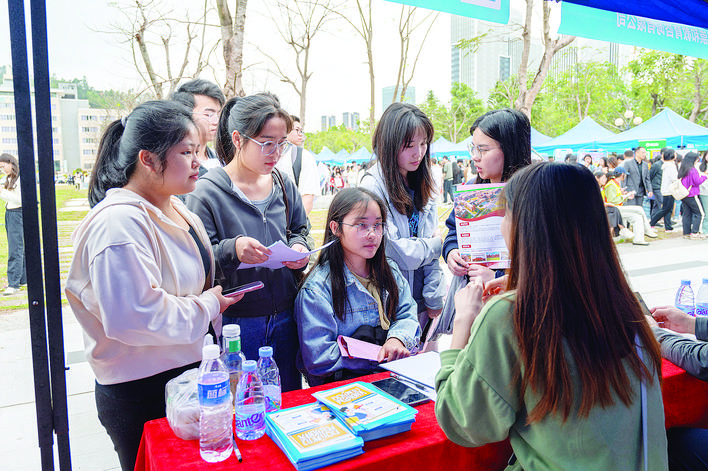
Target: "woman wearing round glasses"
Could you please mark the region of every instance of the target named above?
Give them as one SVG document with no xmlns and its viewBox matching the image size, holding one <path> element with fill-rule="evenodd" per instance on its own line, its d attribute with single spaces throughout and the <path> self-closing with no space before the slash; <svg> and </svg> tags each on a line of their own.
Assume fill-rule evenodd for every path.
<svg viewBox="0 0 708 471">
<path fill-rule="evenodd" d="M 430 147 L 434 134 L 433 125 L 427 116 L 415 106 L 403 103 L 393 103 L 384 112 L 377 126 L 372 140 L 375 155 L 378 161 L 362 178 L 360 185 L 370 190 L 385 201 L 390 223 L 387 227 L 387 255 L 397 263 L 410 285 L 413 298 L 416 302 L 419 321 L 422 327 L 439 315 L 442 309 L 446 289 L 442 269 L 438 261 L 441 253 L 442 241 L 438 227 L 437 206 L 434 201 L 435 184 L 431 175 Z"/>
<path fill-rule="evenodd" d="M 216 281 L 226 289 L 261 280 L 266 288 L 248 293 L 243 298 L 241 307 L 225 310 L 223 318 L 224 324 L 235 323 L 241 326 L 242 350 L 248 359 L 258 359 L 258 347 L 272 345 L 275 359 L 280 369 L 282 389 L 286 391 L 301 388 L 301 378 L 295 364 L 298 341 L 292 309 L 297 290 L 296 273 L 308 264 L 309 255 L 295 262 L 285 262 L 282 268 L 272 269 L 262 267 L 239 269 L 241 263 L 258 264 L 267 261 L 271 252 L 267 247 L 279 240 L 299 252 L 307 252 L 306 233 L 306 216 L 300 195 L 294 183 L 274 169 L 287 142 L 287 135 L 292 126 L 290 115 L 282 109 L 276 97 L 266 92 L 245 97 L 231 99 L 225 105 L 219 121 L 215 146 L 218 156 L 226 165 L 222 168 L 214 168 L 198 181 L 195 191 L 187 196 L 187 206 L 201 217 L 211 241 L 217 264 Z"/>
<path fill-rule="evenodd" d="M 383 201 L 372 193 L 361 188 L 349 188 L 337 193 L 330 205 L 326 222 L 324 243 L 334 242 L 321 251 L 317 262 L 304 282 L 295 302 L 295 311 L 301 346 L 298 361 L 311 386 L 372 373 L 377 365 L 366 360 L 347 358 L 341 355 L 337 342 L 338 335 L 357 338 L 382 345 L 377 361 L 390 361 L 409 356 L 411 350 L 417 343 L 420 331 L 416 315 L 416 305 L 411 296 L 409 286 L 396 264 L 386 260 L 386 243 L 383 237 L 387 215 Z"/>
</svg>

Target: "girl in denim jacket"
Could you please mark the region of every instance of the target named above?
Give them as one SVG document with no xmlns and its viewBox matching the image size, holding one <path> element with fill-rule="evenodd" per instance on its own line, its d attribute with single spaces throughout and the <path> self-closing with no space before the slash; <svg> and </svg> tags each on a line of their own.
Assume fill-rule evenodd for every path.
<svg viewBox="0 0 708 471">
<path fill-rule="evenodd" d="M 386 259 L 383 235 L 386 222 L 386 213 L 383 201 L 371 192 L 360 188 L 351 188 L 339 191 L 330 205 L 325 231 L 325 244 L 335 241 L 322 251 L 316 264 L 305 281 L 296 299 L 295 312 L 300 342 L 299 365 L 312 385 L 374 372 L 376 364 L 366 360 L 341 357 L 337 341 L 339 335 L 350 336 L 362 326 L 381 327 L 387 335 L 378 357 L 378 362 L 395 360 L 410 355 L 410 350 L 417 344 L 420 334 L 416 305 L 411 295 L 409 285 L 395 263 Z"/>
</svg>

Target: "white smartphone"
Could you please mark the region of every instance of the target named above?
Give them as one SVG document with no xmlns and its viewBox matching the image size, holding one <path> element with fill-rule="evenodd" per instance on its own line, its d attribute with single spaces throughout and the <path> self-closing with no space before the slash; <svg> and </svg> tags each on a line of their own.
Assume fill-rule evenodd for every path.
<svg viewBox="0 0 708 471">
<path fill-rule="evenodd" d="M 245 293 L 257 290 L 263 288 L 264 286 L 263 282 L 259 281 L 253 282 L 223 291 L 222 295 L 226 297 L 233 297 L 243 293 Z"/>
</svg>

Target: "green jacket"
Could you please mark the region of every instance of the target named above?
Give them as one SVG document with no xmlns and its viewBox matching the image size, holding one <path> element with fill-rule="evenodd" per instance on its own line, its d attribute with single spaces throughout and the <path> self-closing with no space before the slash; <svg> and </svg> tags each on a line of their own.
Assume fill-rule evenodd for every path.
<svg viewBox="0 0 708 471">
<path fill-rule="evenodd" d="M 470 339 L 464 350 L 449 350 L 441 353 L 441 369 L 436 378 L 437 400 L 435 406 L 437 420 L 441 428 L 452 441 L 464 446 L 473 447 L 503 440 L 508 437 L 518 461 L 506 470 L 643 470 L 643 440 L 641 431 L 640 382 L 630 373 L 631 383 L 636 394 L 633 402 L 628 408 L 618 399 L 608 408 L 595 407 L 587 418 L 577 418 L 580 399 L 577 394 L 570 416 L 564 424 L 558 415 L 548 415 L 542 421 L 526 426 L 527 414 L 538 402 L 540 395 L 528 389 L 524 398 L 520 396 L 520 380 L 512 384 L 514 369 L 520 360 L 512 318 L 515 296 L 513 292 L 489 301 L 472 326 Z M 649 470 L 668 470 L 667 449 L 662 398 L 658 377 L 647 387 L 648 405 Z M 570 361 L 570 371 L 574 373 L 575 367 L 570 352 L 566 346 L 565 355 Z M 573 389 L 578 392 L 580 386 L 579 377 L 574 376 Z"/>
</svg>

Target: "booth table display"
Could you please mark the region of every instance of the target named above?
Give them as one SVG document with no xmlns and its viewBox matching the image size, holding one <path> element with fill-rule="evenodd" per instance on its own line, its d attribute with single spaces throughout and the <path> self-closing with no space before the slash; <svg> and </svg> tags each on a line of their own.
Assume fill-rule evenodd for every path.
<svg viewBox="0 0 708 471">
<path fill-rule="evenodd" d="M 449 471 L 452 463 L 455 469 L 478 470 L 504 470 L 512 451 L 508 440 L 475 448 L 465 448 L 448 440 L 436 422 L 433 401 L 417 407 L 419 412 L 410 431 L 365 443 L 364 454 L 327 467 L 328 470 L 368 470 L 397 469 L 414 464 L 428 471 Z M 254 441 L 236 440 L 243 457 L 243 463 L 238 463 L 234 455 L 221 463 L 213 464 L 205 462 L 200 458 L 198 440 L 184 441 L 175 436 L 165 418 L 146 422 L 135 467 L 136 471 L 148 470 L 153 471 L 202 470 L 294 470 L 293 466 L 284 454 L 268 436 Z M 679 426 L 695 426 L 708 428 L 708 382 L 701 381 L 664 359 L 662 367 L 663 381 L 662 388 L 667 428 Z M 314 402 L 310 393 L 344 384 L 351 380 L 283 394 L 282 401 L 283 408 Z M 369 382 L 390 376 L 387 372 L 356 379 Z"/>
</svg>

